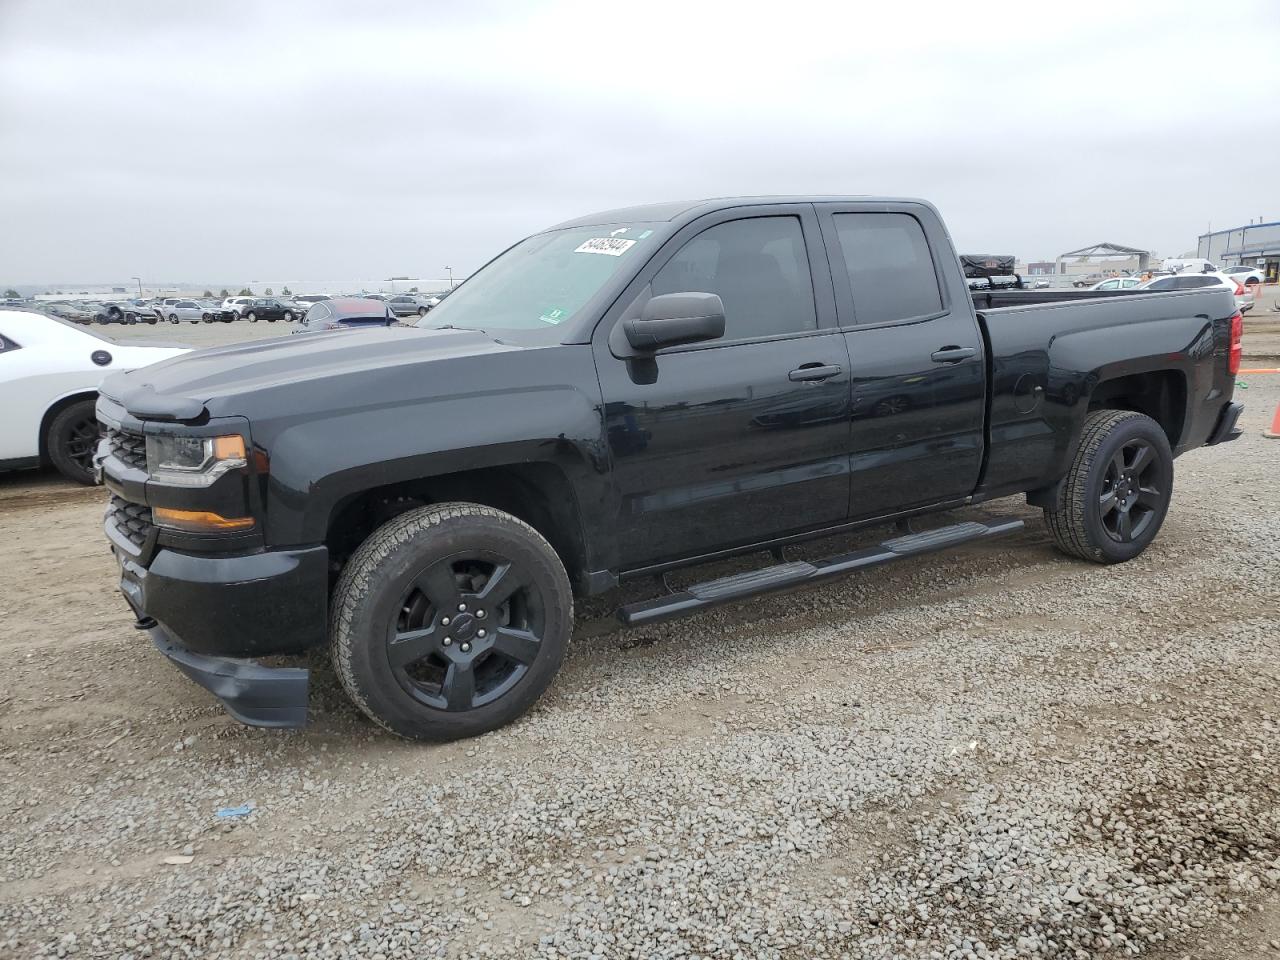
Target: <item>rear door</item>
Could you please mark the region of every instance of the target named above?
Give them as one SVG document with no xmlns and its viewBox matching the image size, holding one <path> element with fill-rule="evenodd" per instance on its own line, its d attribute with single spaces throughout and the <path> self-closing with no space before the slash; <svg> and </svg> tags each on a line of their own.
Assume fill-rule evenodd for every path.
<svg viewBox="0 0 1280 960">
<path fill-rule="evenodd" d="M 983 458 L 987 359 L 970 300 L 954 301 L 949 291 L 965 289 L 951 246 L 936 214 L 929 208 L 912 203 L 820 204 L 819 213 L 831 265 L 840 324 L 846 336 L 851 368 L 851 518 L 864 519 L 968 496 L 976 488 Z"/>
</svg>

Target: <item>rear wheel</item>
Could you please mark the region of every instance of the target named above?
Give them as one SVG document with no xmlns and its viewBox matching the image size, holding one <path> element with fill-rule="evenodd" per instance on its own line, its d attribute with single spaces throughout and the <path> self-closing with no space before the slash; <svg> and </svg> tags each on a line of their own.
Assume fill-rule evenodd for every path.
<svg viewBox="0 0 1280 960">
<path fill-rule="evenodd" d="M 338 581 L 331 613 L 331 655 L 344 688 L 359 708 L 387 730 L 408 738 L 443 741 L 478 735 L 506 724 L 525 712 L 548 686 L 562 662 L 573 621 L 572 593 L 564 567 L 547 541 L 525 523 L 496 509 L 469 503 L 450 503 L 411 510 L 381 527 L 355 552 Z"/>
<path fill-rule="evenodd" d="M 94 482 L 92 458 L 98 442 L 99 432 L 95 414 L 95 401 L 82 399 L 61 410 L 51 421 L 45 438 L 48 455 L 54 466 L 67 478 L 78 483 L 90 485 Z"/>
<path fill-rule="evenodd" d="M 170 314 L 169 319 L 170 322 L 175 325 L 179 323 L 179 317 L 175 314 Z"/>
<path fill-rule="evenodd" d="M 257 316 L 255 312 L 251 311 L 245 315 L 246 319 L 253 323 L 257 323 Z"/>
<path fill-rule="evenodd" d="M 1129 560 L 1141 553 L 1154 539 L 1163 523 L 1171 498 L 1173 478 L 1173 459 L 1167 436 L 1155 421 L 1139 412 L 1102 410 L 1088 414 L 1077 451 L 1053 507 L 1045 510 L 1047 524 L 1060 551 L 1099 563 L 1109 564 Z"/>
<path fill-rule="evenodd" d="M 419 317 L 425 317 L 428 311 L 426 307 L 424 306 L 418 308 L 417 313 Z"/>
</svg>

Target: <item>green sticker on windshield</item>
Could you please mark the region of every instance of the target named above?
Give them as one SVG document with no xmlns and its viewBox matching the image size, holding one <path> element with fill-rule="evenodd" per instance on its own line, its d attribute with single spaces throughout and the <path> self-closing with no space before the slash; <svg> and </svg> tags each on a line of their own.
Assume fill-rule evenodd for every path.
<svg viewBox="0 0 1280 960">
<path fill-rule="evenodd" d="M 560 308 L 554 308 L 546 311 L 539 317 L 539 320 L 545 323 L 553 325 L 557 325 L 564 319 L 565 311 Z"/>
</svg>

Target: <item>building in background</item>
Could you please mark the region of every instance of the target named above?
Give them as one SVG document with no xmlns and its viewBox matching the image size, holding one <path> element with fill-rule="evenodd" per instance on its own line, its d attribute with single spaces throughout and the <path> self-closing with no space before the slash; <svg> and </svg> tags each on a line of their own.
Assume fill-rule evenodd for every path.
<svg viewBox="0 0 1280 960">
<path fill-rule="evenodd" d="M 1204 234 L 1199 237 L 1197 255 L 1223 266 L 1245 265 L 1261 269 L 1268 283 L 1280 282 L 1280 221 L 1253 224 Z"/>
</svg>

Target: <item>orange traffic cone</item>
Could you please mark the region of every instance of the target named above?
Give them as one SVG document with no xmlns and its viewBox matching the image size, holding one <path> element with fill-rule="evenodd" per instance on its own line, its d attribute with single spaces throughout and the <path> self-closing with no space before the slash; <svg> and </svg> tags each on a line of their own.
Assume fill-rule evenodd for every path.
<svg viewBox="0 0 1280 960">
<path fill-rule="evenodd" d="M 1264 438 L 1276 439 L 1280 439 L 1280 404 L 1278 404 L 1272 423 L 1269 429 L 1264 429 L 1263 434 Z"/>
</svg>

